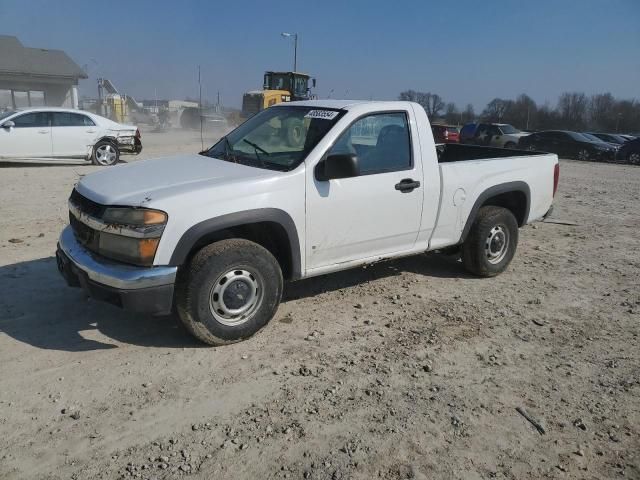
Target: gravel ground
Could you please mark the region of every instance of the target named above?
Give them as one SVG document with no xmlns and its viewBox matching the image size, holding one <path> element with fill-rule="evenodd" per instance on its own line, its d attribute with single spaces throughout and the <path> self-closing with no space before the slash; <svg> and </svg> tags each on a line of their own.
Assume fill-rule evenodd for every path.
<svg viewBox="0 0 640 480">
<path fill-rule="evenodd" d="M 640 478 L 640 252 L 639 243 L 640 167 L 562 161 L 560 188 L 551 220 L 522 228 L 518 252 L 508 271 L 492 280 L 468 277 L 454 257 L 429 254 L 289 284 L 277 316 L 257 337 L 228 347 L 209 348 L 192 339 L 174 318 L 136 316 L 85 298 L 80 290 L 68 288 L 58 274 L 53 257 L 57 236 L 67 221 L 66 199 L 78 176 L 97 170 L 92 166 L 32 166 L 3 164 L 0 172 L 0 479 L 224 478 L 397 479 L 573 478 L 577 479 Z M 144 133 L 145 156 L 199 150 L 199 133 L 179 132 L 173 135 Z M 542 434 L 516 408 L 541 425 Z"/>
</svg>

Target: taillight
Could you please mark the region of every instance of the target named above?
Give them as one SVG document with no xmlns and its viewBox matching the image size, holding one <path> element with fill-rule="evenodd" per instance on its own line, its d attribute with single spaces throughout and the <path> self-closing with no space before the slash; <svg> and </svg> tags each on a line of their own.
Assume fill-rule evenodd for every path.
<svg viewBox="0 0 640 480">
<path fill-rule="evenodd" d="M 449 134 L 448 130 L 445 129 L 444 132 L 444 139 L 447 140 L 448 140 L 449 136 Z"/>
<path fill-rule="evenodd" d="M 554 198 L 557 191 L 559 180 L 560 169 L 559 168 L 559 164 L 557 163 L 554 168 L 554 172 L 553 189 L 553 194 Z"/>
<path fill-rule="evenodd" d="M 138 128 L 136 131 L 135 138 L 141 139 L 139 138 L 141 138 L 141 134 Z"/>
</svg>

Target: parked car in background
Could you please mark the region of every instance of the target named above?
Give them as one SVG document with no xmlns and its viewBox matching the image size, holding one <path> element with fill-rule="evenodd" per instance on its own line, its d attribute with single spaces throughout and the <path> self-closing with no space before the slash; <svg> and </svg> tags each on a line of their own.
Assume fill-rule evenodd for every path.
<svg viewBox="0 0 640 480">
<path fill-rule="evenodd" d="M 458 127 L 454 126 L 442 125 L 436 125 L 431 125 L 432 132 L 436 143 L 459 143 L 460 136 Z"/>
<path fill-rule="evenodd" d="M 91 160 L 94 164 L 106 166 L 117 164 L 121 154 L 125 152 L 137 154 L 142 150 L 141 136 L 137 126 L 120 124 L 95 114 L 80 110 L 53 108 L 33 108 L 28 110 L 6 112 L 0 115 L 0 160 L 58 160 L 78 159 Z"/>
<path fill-rule="evenodd" d="M 464 134 L 460 140 L 462 143 L 505 148 L 516 148 L 520 139 L 530 134 L 521 131 L 509 124 L 493 123 L 480 123 L 478 124 L 468 124 L 463 127 Z M 471 132 L 473 127 L 473 134 Z"/>
<path fill-rule="evenodd" d="M 587 132 L 591 135 L 596 137 L 602 141 L 609 143 L 621 145 L 628 141 L 629 139 L 617 134 L 604 133 L 594 132 Z"/>
<path fill-rule="evenodd" d="M 519 142 L 519 147 L 523 149 L 534 151 L 543 151 L 557 154 L 560 158 L 571 158 L 586 161 L 590 160 L 603 161 L 611 161 L 615 160 L 616 148 L 609 144 L 602 142 L 595 141 L 580 133 L 569 131 L 552 130 L 548 131 L 537 132 L 521 138 Z"/>
<path fill-rule="evenodd" d="M 634 165 L 640 165 L 640 138 L 636 138 L 627 142 L 618 149 L 617 153 L 616 158 Z"/>
<path fill-rule="evenodd" d="M 459 135 L 459 143 L 471 144 L 477 127 L 477 123 L 466 123 L 461 129 Z"/>
</svg>

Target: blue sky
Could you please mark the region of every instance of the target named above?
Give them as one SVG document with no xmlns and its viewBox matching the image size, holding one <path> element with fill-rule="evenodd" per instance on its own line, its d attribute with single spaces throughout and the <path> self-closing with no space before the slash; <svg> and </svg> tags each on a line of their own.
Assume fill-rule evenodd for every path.
<svg viewBox="0 0 640 480">
<path fill-rule="evenodd" d="M 588 94 L 609 91 L 618 97 L 640 99 L 640 0 L 547 0 L 525 1 L 490 0 L 418 1 L 319 1 L 273 2 L 236 0 L 232 2 L 147 0 L 111 1 L 65 0 L 0 0 L 0 33 L 17 35 L 26 46 L 63 49 L 89 73 L 90 79 L 81 82 L 81 93 L 97 96 L 96 76 L 110 78 L 121 91 L 138 99 L 153 98 L 156 89 L 159 98 L 197 97 L 197 64 L 202 65 L 204 97 L 213 99 L 219 89 L 225 105 L 240 106 L 242 91 L 261 87 L 264 70 L 292 68 L 293 42 L 280 36 L 281 31 L 299 32 L 298 69 L 317 77 L 319 96 L 326 97 L 331 90 L 334 98 L 394 99 L 404 89 L 431 91 L 461 106 L 471 102 L 479 110 L 494 97 L 511 98 L 524 91 L 540 103 L 554 103 L 562 91 L 584 91 Z"/>
</svg>

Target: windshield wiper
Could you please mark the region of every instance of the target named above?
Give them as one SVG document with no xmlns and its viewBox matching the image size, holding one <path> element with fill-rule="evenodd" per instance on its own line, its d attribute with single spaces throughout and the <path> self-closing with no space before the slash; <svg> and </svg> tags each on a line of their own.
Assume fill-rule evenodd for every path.
<svg viewBox="0 0 640 480">
<path fill-rule="evenodd" d="M 258 151 L 260 151 L 266 155 L 268 156 L 271 154 L 256 144 L 246 139 L 243 139 L 243 141 L 253 147 L 255 151 L 256 158 L 262 167 L 265 167 L 264 161 L 263 161 L 258 153 Z"/>
<path fill-rule="evenodd" d="M 232 161 L 236 163 L 238 163 L 237 157 L 233 153 L 233 148 L 230 143 L 226 135 L 222 137 L 225 147 L 225 156 Z"/>
</svg>

